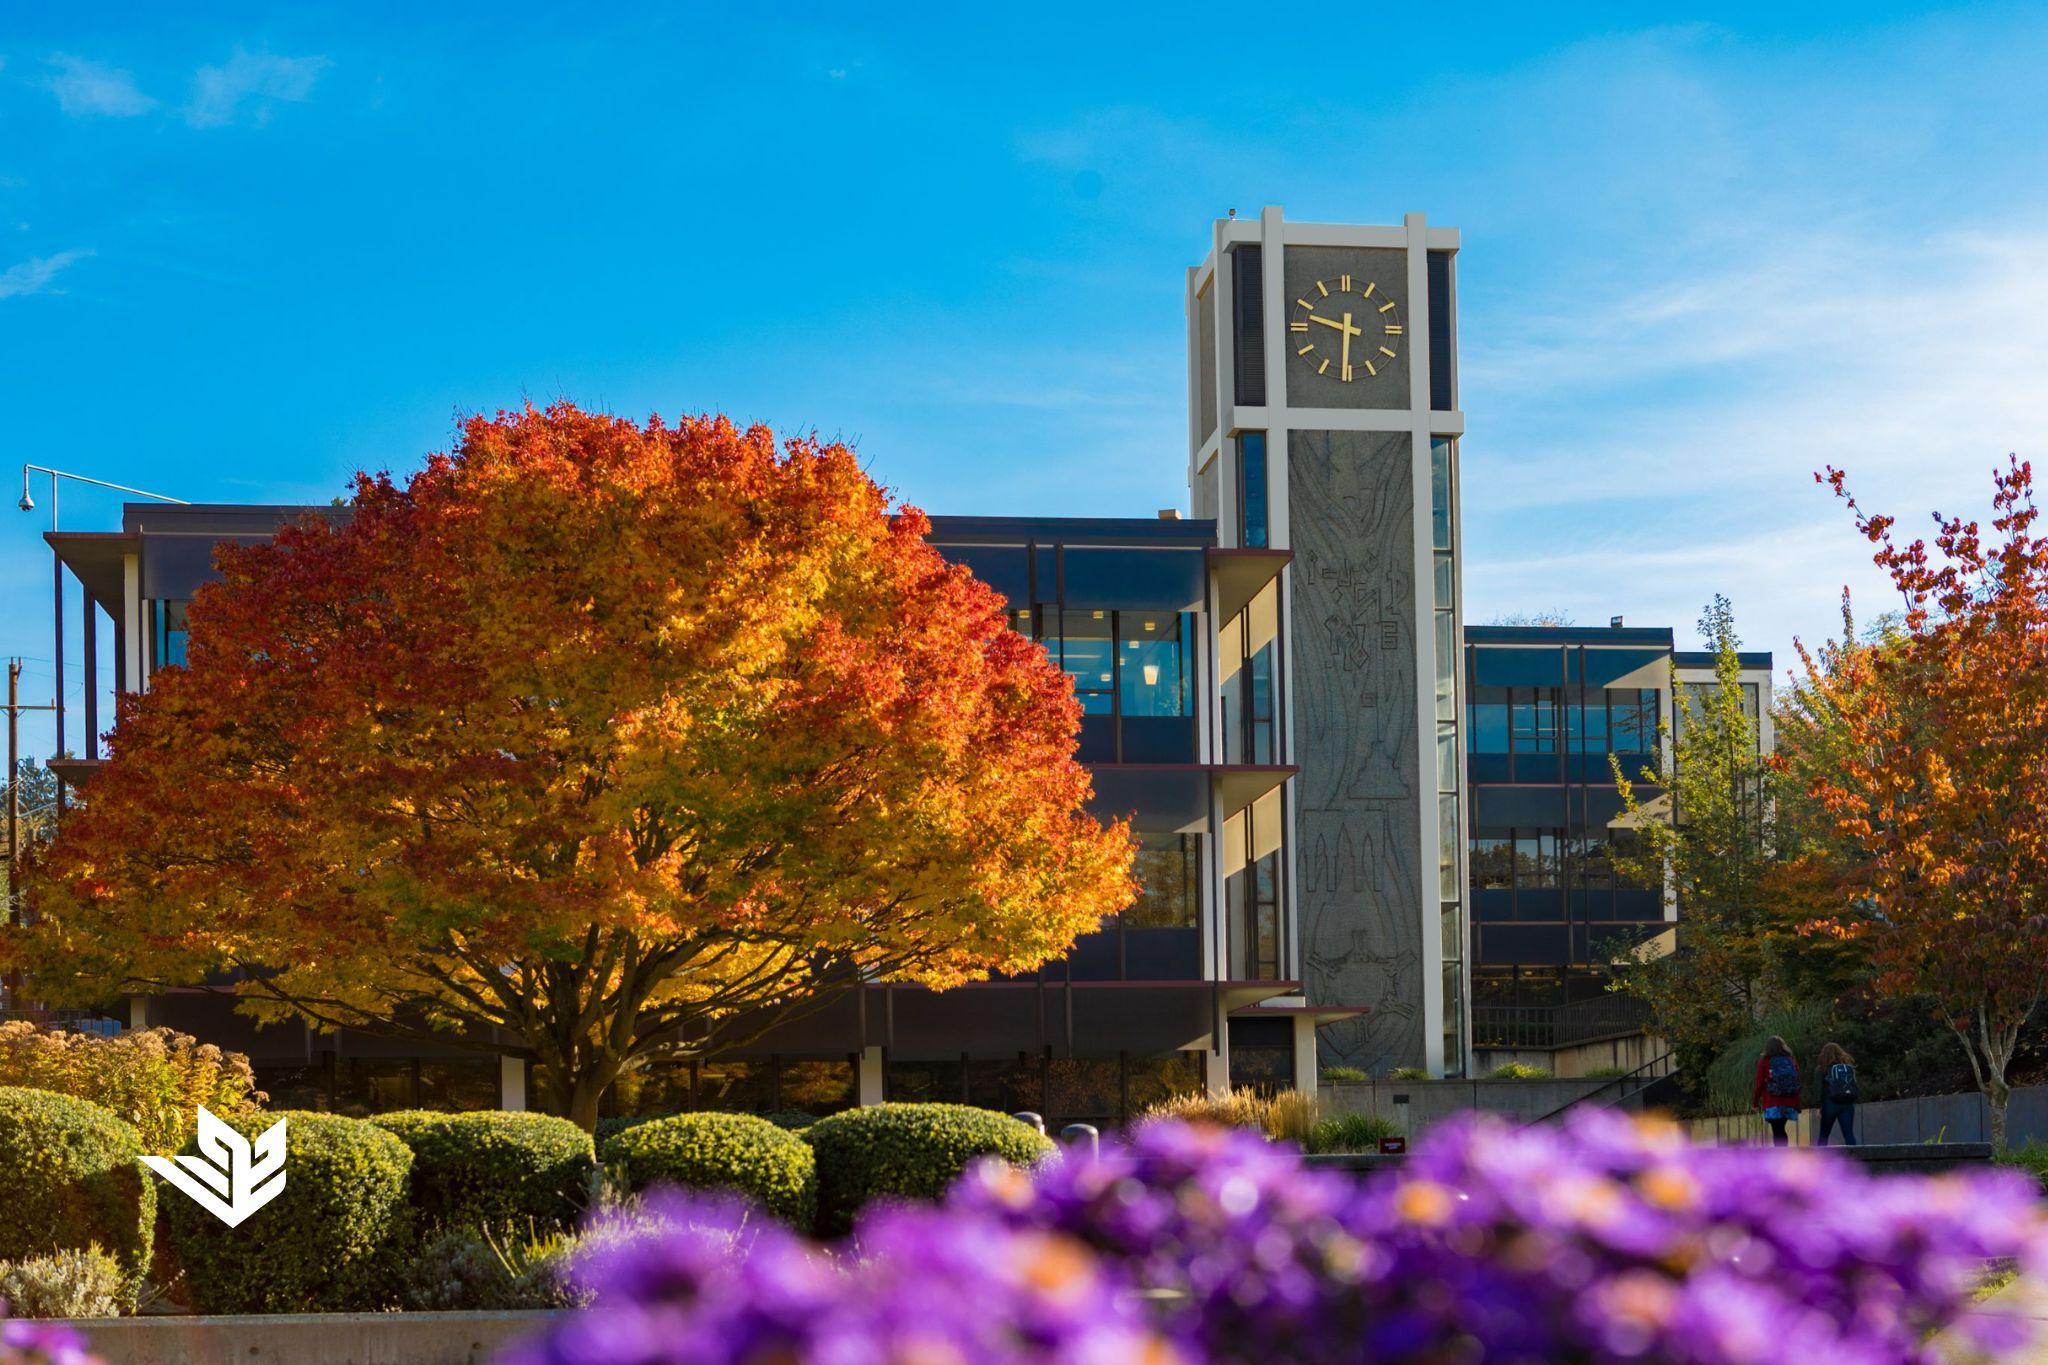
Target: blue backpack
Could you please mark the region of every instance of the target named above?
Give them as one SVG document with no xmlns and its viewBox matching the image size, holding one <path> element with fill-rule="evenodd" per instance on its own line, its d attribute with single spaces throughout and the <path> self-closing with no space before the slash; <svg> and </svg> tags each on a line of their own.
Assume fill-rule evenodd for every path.
<svg viewBox="0 0 2048 1365">
<path fill-rule="evenodd" d="M 1826 1097 L 1830 1102 L 1840 1105 L 1856 1103 L 1858 1091 L 1854 1067 L 1846 1063 L 1838 1063 L 1829 1068 L 1826 1078 Z"/>
<path fill-rule="evenodd" d="M 1790 1056 L 1781 1055 L 1770 1058 L 1765 1088 L 1768 1095 L 1780 1097 L 1797 1097 L 1800 1087 L 1797 1065 Z"/>
</svg>

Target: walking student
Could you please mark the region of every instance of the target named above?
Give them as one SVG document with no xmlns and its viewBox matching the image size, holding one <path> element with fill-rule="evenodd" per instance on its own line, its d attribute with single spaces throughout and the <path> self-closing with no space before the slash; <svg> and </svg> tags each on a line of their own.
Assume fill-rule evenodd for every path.
<svg viewBox="0 0 2048 1365">
<path fill-rule="evenodd" d="M 1800 1109 L 1801 1077 L 1796 1059 L 1782 1036 L 1772 1036 L 1766 1044 L 1756 1068 L 1752 1096 L 1753 1107 L 1760 1109 L 1771 1131 L 1773 1146 L 1789 1146 L 1787 1124 L 1797 1120 Z"/>
<path fill-rule="evenodd" d="M 1827 1146 L 1832 1131 L 1839 1122 L 1843 1142 L 1850 1146 L 1859 1146 L 1855 1128 L 1855 1118 L 1858 1089 L 1853 1057 L 1839 1044 L 1830 1041 L 1819 1053 L 1816 1064 L 1821 1088 L 1820 1123 L 1816 1145 Z"/>
</svg>

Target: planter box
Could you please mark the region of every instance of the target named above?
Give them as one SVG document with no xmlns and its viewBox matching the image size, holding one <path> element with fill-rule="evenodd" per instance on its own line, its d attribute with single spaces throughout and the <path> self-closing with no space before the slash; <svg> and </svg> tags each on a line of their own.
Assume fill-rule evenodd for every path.
<svg viewBox="0 0 2048 1365">
<path fill-rule="evenodd" d="M 94 1353 L 117 1365 L 263 1365 L 487 1365 L 509 1342 L 541 1330 L 555 1314 L 547 1311 L 405 1313 L 160 1316 L 83 1320 L 70 1324 L 86 1336 Z"/>
</svg>

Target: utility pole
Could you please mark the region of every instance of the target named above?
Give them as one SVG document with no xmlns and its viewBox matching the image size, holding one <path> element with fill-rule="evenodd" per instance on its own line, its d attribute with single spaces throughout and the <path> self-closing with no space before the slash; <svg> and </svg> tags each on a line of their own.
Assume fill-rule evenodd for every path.
<svg viewBox="0 0 2048 1365">
<path fill-rule="evenodd" d="M 7 670 L 6 730 L 7 784 L 5 834 L 7 900 L 0 923 L 13 923 L 18 907 L 18 872 L 20 855 L 19 718 L 22 711 L 54 710 L 52 705 L 26 705 L 20 702 L 19 689 L 22 666 L 20 658 L 9 659 Z"/>
</svg>

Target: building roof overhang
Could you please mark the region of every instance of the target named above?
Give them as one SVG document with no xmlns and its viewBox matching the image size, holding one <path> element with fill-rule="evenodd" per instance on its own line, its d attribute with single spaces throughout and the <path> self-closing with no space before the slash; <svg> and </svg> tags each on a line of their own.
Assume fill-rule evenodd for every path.
<svg viewBox="0 0 2048 1365">
<path fill-rule="evenodd" d="M 1293 557 L 1292 551 L 1284 549 L 1211 548 L 1205 553 L 1216 591 L 1216 622 L 1220 625 L 1228 622 L 1242 611 L 1265 587 L 1276 579 Z"/>
<path fill-rule="evenodd" d="M 119 620 L 125 595 L 124 557 L 140 553 L 140 535 L 119 532 L 75 532 L 52 531 L 44 533 L 44 539 L 53 549 L 62 563 L 97 601 Z"/>
<path fill-rule="evenodd" d="M 1137 814 L 1144 818 L 1141 828 L 1162 832 L 1199 832 L 1209 829 L 1213 797 L 1216 820 L 1228 819 L 1275 789 L 1300 770 L 1294 765 L 1150 764 L 1091 764 L 1095 795 L 1090 805 L 1099 814 L 1112 817 Z"/>
</svg>

